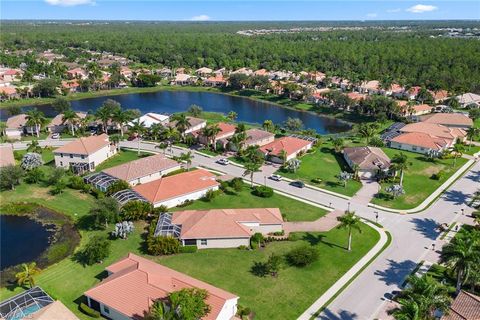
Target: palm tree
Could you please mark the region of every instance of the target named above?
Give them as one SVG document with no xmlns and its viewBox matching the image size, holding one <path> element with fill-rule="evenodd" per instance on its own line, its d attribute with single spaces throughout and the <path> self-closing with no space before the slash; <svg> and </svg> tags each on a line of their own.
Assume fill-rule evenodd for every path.
<svg viewBox="0 0 480 320">
<path fill-rule="evenodd" d="M 286 150 L 282 149 L 279 153 L 279 157 L 282 161 L 282 165 L 285 166 L 287 161 L 288 154 Z"/>
<path fill-rule="evenodd" d="M 400 307 L 393 312 L 393 315 L 396 320 L 421 320 L 420 315 L 420 309 L 417 302 L 414 299 L 410 298 L 403 298 L 398 300 Z"/>
<path fill-rule="evenodd" d="M 207 142 L 207 148 L 210 148 L 210 144 L 214 144 L 213 147 L 216 151 L 215 138 L 216 136 L 221 130 L 218 124 L 212 124 L 208 125 L 202 129 L 201 133 L 205 138 Z"/>
<path fill-rule="evenodd" d="M 472 232 L 468 232 L 463 229 L 452 239 L 452 241 L 443 247 L 441 255 L 441 260 L 449 267 L 453 269 L 457 277 L 456 290 L 457 294 L 460 292 L 462 283 L 468 279 L 470 271 L 477 265 L 480 264 L 480 240 L 478 236 Z"/>
<path fill-rule="evenodd" d="M 360 223 L 360 219 L 359 218 L 355 216 L 355 212 L 345 211 L 344 215 L 337 217 L 337 219 L 340 223 L 337 227 L 337 228 L 342 229 L 347 229 L 348 231 L 348 251 L 351 251 L 352 235 L 352 230 L 354 229 L 361 233 Z"/>
<path fill-rule="evenodd" d="M 124 111 L 120 108 L 119 108 L 115 110 L 111 116 L 112 121 L 116 123 L 119 126 L 121 138 L 122 137 L 124 136 L 124 127 L 127 122 L 133 119 L 132 118 L 131 112 Z"/>
<path fill-rule="evenodd" d="M 245 142 L 247 139 L 248 138 L 245 132 L 241 132 L 233 135 L 229 140 L 229 142 L 233 144 L 237 150 L 237 151 L 241 151 L 243 149 Z"/>
<path fill-rule="evenodd" d="M 459 142 L 455 143 L 451 151 L 451 152 L 453 155 L 454 163 L 453 161 L 453 166 L 456 167 L 456 162 L 458 157 L 459 158 L 463 155 L 464 149 L 464 145 L 461 143 L 457 143 Z"/>
<path fill-rule="evenodd" d="M 261 165 L 260 163 L 250 162 L 248 162 L 244 164 L 245 171 L 243 175 L 244 176 L 250 175 L 251 187 L 253 187 L 253 179 L 254 173 L 258 171 L 260 169 Z"/>
<path fill-rule="evenodd" d="M 150 135 L 154 138 L 152 139 L 156 141 L 164 129 L 165 129 L 162 124 L 158 123 L 154 123 L 156 124 L 152 124 L 149 129 L 150 133 Z"/>
<path fill-rule="evenodd" d="M 366 124 L 360 126 L 358 131 L 360 136 L 366 139 L 366 144 L 368 145 L 371 138 L 375 136 L 376 131 L 374 127 L 370 125 Z"/>
<path fill-rule="evenodd" d="M 162 150 L 163 150 L 163 154 L 165 155 L 166 154 L 166 150 L 168 147 L 168 143 L 162 142 L 158 144 L 154 147 Z"/>
<path fill-rule="evenodd" d="M 175 125 L 176 128 L 181 135 L 182 139 L 184 138 L 186 130 L 188 130 L 191 126 L 190 122 L 188 118 L 185 114 L 181 113 L 177 114 L 175 114 L 172 116 L 172 120 L 176 122 Z"/>
<path fill-rule="evenodd" d="M 235 120 L 238 116 L 238 115 L 235 111 L 231 111 L 227 114 L 227 118 L 231 121 L 235 121 Z"/>
<path fill-rule="evenodd" d="M 141 122 L 138 120 L 134 121 L 129 125 L 129 130 L 137 136 L 137 154 L 140 155 L 140 146 L 141 136 L 145 131 L 146 129 L 143 121 Z"/>
<path fill-rule="evenodd" d="M 102 127 L 102 131 L 106 133 L 107 133 L 107 124 L 111 117 L 111 113 L 109 109 L 104 107 L 99 107 L 95 113 L 95 117 L 99 120 L 101 121 Z"/>
<path fill-rule="evenodd" d="M 31 288 L 35 286 L 35 282 L 34 278 L 41 270 L 37 267 L 35 262 L 31 262 L 30 264 L 23 263 L 22 266 L 22 271 L 18 272 L 15 276 L 17 280 L 18 285 L 22 286 L 27 285 Z"/>
<path fill-rule="evenodd" d="M 275 131 L 275 127 L 274 123 L 270 120 L 265 120 L 262 125 L 262 128 L 267 131 L 269 132 L 273 132 Z"/>
<path fill-rule="evenodd" d="M 470 150 L 473 140 L 480 132 L 480 129 L 478 128 L 472 127 L 467 130 L 467 138 L 468 138 L 470 142 L 469 145 L 468 150 Z"/>
<path fill-rule="evenodd" d="M 62 119 L 62 123 L 68 123 L 71 129 L 72 135 L 73 137 L 75 134 L 75 126 L 78 122 L 79 121 L 79 117 L 77 113 L 74 111 L 70 109 L 67 109 L 63 114 Z"/>
<path fill-rule="evenodd" d="M 42 149 L 37 140 L 32 140 L 27 146 L 27 152 L 32 152 L 40 154 L 42 153 Z"/>
<path fill-rule="evenodd" d="M 193 155 L 191 151 L 186 152 L 188 153 L 181 153 L 180 158 L 179 156 L 180 160 L 187 162 L 186 163 L 186 170 L 189 171 L 189 168 L 191 164 L 193 159 Z"/>
<path fill-rule="evenodd" d="M 35 132 L 37 137 L 39 137 L 39 132 L 42 124 L 46 123 L 46 119 L 43 113 L 37 109 L 35 108 L 26 113 L 27 115 L 26 117 L 27 121 L 26 123 L 28 126 L 35 127 Z"/>
<path fill-rule="evenodd" d="M 152 305 L 147 313 L 144 318 L 146 320 L 176 320 L 181 319 L 180 310 L 173 309 L 171 305 L 167 302 L 162 300 L 156 300 Z"/>
<path fill-rule="evenodd" d="M 412 163 L 408 161 L 408 157 L 403 153 L 402 152 L 395 154 L 392 159 L 391 162 L 393 165 L 393 169 L 397 171 L 400 171 L 400 183 L 399 181 L 400 186 L 403 186 L 404 173 Z"/>
<path fill-rule="evenodd" d="M 335 150 L 338 154 L 344 147 L 344 140 L 341 138 L 334 138 L 332 142 Z"/>
</svg>

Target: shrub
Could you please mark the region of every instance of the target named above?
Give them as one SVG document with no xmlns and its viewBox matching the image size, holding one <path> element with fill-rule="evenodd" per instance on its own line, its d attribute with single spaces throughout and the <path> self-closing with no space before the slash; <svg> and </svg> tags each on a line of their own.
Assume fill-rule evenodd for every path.
<svg viewBox="0 0 480 320">
<path fill-rule="evenodd" d="M 130 201 L 124 205 L 121 209 L 121 213 L 122 217 L 124 220 L 135 221 L 139 220 L 144 219 L 152 212 L 153 208 L 153 206 L 149 203 L 144 201 L 136 200 L 134 201 Z"/>
<path fill-rule="evenodd" d="M 290 233 L 288 237 L 288 240 L 291 241 L 297 241 L 301 239 L 301 236 L 297 233 Z"/>
<path fill-rule="evenodd" d="M 57 195 L 63 192 L 63 191 L 66 187 L 66 184 L 62 181 L 58 181 L 52 188 L 50 191 L 50 194 L 55 195 Z"/>
<path fill-rule="evenodd" d="M 100 318 L 100 312 L 97 311 L 89 307 L 89 306 L 82 302 L 79 307 L 82 312 L 89 316 L 93 318 Z"/>
<path fill-rule="evenodd" d="M 444 170 L 440 170 L 440 171 L 436 173 L 431 176 L 431 179 L 436 180 L 440 180 L 445 176 L 445 172 Z"/>
<path fill-rule="evenodd" d="M 311 182 L 315 183 L 316 184 L 320 184 L 322 181 L 322 179 L 318 178 L 314 178 L 310 180 L 312 181 Z"/>
<path fill-rule="evenodd" d="M 91 191 L 91 194 L 97 199 L 101 199 L 105 198 L 105 194 L 102 191 L 95 188 L 89 187 Z"/>
<path fill-rule="evenodd" d="M 245 245 L 241 245 L 237 248 L 240 250 L 248 250 L 248 247 Z"/>
<path fill-rule="evenodd" d="M 198 249 L 196 245 L 190 245 L 186 246 L 181 246 L 180 249 L 180 253 L 194 253 L 198 251 Z"/>
<path fill-rule="evenodd" d="M 83 180 L 83 178 L 79 176 L 71 176 L 70 179 L 68 186 L 73 189 L 78 190 L 82 190 L 84 189 L 86 184 L 85 183 Z"/>
<path fill-rule="evenodd" d="M 208 190 L 205 195 L 204 198 L 205 200 L 210 202 L 210 201 L 214 199 L 217 194 L 214 190 Z"/>
<path fill-rule="evenodd" d="M 256 242 L 251 241 L 251 248 L 254 250 L 259 248 L 259 244 L 260 243 Z"/>
<path fill-rule="evenodd" d="M 110 253 L 110 242 L 105 236 L 99 235 L 94 235 L 89 241 L 81 252 L 81 256 L 84 263 L 88 265 L 92 265 L 96 263 L 100 262 L 104 259 L 107 258 Z"/>
<path fill-rule="evenodd" d="M 194 201 L 192 200 L 185 200 L 184 202 L 176 206 L 179 207 L 185 207 L 192 204 Z"/>
<path fill-rule="evenodd" d="M 260 233 L 256 233 L 252 236 L 251 241 L 254 242 L 260 243 L 264 240 L 264 236 Z"/>
<path fill-rule="evenodd" d="M 254 189 L 253 194 L 257 196 L 265 198 L 269 198 L 273 196 L 273 192 L 274 193 L 272 188 L 265 186 L 256 186 Z"/>
<path fill-rule="evenodd" d="M 314 248 L 307 245 L 292 249 L 291 251 L 286 254 L 286 258 L 289 263 L 294 266 L 300 267 L 304 267 L 318 260 L 319 255 L 317 250 Z"/>
<path fill-rule="evenodd" d="M 30 183 L 37 183 L 44 179 L 44 172 L 40 169 L 42 168 L 36 167 L 38 168 L 34 168 L 28 171 L 25 176 L 25 182 Z"/>
<path fill-rule="evenodd" d="M 230 181 L 230 185 L 236 192 L 240 192 L 243 188 L 244 187 L 244 183 L 242 179 L 237 177 Z"/>
<path fill-rule="evenodd" d="M 149 254 L 154 255 L 169 255 L 181 252 L 180 251 L 180 244 L 178 240 L 173 237 L 155 236 L 152 233 L 147 236 L 147 250 Z"/>
<path fill-rule="evenodd" d="M 283 236 L 285 233 L 283 230 L 281 231 L 279 231 L 273 232 L 274 237 L 275 236 Z"/>
<path fill-rule="evenodd" d="M 107 189 L 105 193 L 108 197 L 109 196 L 117 192 L 122 190 L 129 189 L 130 187 L 130 186 L 126 181 L 122 180 L 118 180 L 114 182 L 107 188 Z"/>
<path fill-rule="evenodd" d="M 375 136 L 371 138 L 369 142 L 369 145 L 375 147 L 384 147 L 385 145 L 383 141 L 380 137 Z"/>
</svg>

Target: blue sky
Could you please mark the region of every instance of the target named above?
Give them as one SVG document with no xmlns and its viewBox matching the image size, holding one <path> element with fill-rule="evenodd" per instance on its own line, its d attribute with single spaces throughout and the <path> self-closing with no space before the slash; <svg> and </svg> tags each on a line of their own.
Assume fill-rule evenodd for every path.
<svg viewBox="0 0 480 320">
<path fill-rule="evenodd" d="M 233 0 L 201 1 L 158 1 L 68 0 L 1 0 L 0 19 L 67 19 L 90 20 L 190 20 L 206 21 L 257 20 L 411 20 L 480 19 L 480 1 L 475 0 L 467 1 L 401 1 L 390 0 L 376 1 L 345 1 L 341 0 L 333 1 L 314 0 L 308 1 L 237 1 Z"/>
</svg>

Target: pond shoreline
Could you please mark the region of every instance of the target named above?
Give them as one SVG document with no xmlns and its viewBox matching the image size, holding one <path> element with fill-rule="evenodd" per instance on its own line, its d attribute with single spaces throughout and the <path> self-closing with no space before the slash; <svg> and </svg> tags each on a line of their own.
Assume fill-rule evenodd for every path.
<svg viewBox="0 0 480 320">
<path fill-rule="evenodd" d="M 5 204 L 0 207 L 0 215 L 22 216 L 33 220 L 43 225 L 49 231 L 53 232 L 49 239 L 47 248 L 34 260 L 39 268 L 43 269 L 62 260 L 71 255 L 79 244 L 81 237 L 74 223 L 68 216 L 53 210 L 34 203 L 23 202 L 21 203 L 9 203 Z M 10 286 L 15 285 L 15 275 L 21 267 L 21 263 L 16 265 L 8 267 L 0 271 L 0 287 Z M 26 263 L 32 262 L 28 260 Z"/>
<path fill-rule="evenodd" d="M 222 89 L 210 87 L 182 86 L 160 85 L 162 86 L 143 88 L 131 87 L 123 89 L 101 90 L 102 91 L 76 93 L 67 95 L 66 99 L 70 101 L 75 101 L 108 96 L 116 96 L 132 94 L 153 93 L 163 91 L 182 92 L 204 92 L 218 94 L 240 98 L 263 103 L 282 108 L 326 118 L 333 119 L 343 122 L 352 128 L 353 122 L 347 120 L 342 116 L 336 116 L 329 114 L 325 114 L 310 110 L 306 110 L 267 100 L 260 97 L 254 97 L 247 95 L 242 95 L 242 92 L 254 92 L 264 96 L 263 92 L 247 89 L 246 90 Z M 32 106 L 45 106 L 51 104 L 56 98 L 29 98 L 19 100 L 0 103 L 0 110 L 12 106 L 23 107 Z M 225 113 L 229 111 L 226 109 Z M 345 131 L 346 132 L 352 131 L 351 130 Z"/>
</svg>

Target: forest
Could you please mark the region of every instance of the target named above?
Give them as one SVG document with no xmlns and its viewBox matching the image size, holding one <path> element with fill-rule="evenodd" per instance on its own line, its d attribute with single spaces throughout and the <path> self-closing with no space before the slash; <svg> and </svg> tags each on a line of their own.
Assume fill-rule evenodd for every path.
<svg viewBox="0 0 480 320">
<path fill-rule="evenodd" d="M 16 50 L 33 49 L 40 52 L 49 48 L 64 54 L 73 61 L 81 50 L 71 50 L 73 48 L 112 52 L 149 66 L 187 67 L 194 68 L 203 67 L 236 69 L 240 67 L 263 68 L 272 70 L 311 71 L 317 70 L 325 72 L 330 76 L 334 75 L 356 80 L 373 79 L 381 80 L 389 78 L 403 85 L 420 85 L 435 90 L 441 88 L 456 92 L 480 92 L 480 41 L 470 39 L 435 37 L 440 31 L 435 29 L 449 26 L 446 22 L 430 23 L 402 23 L 409 28 L 402 30 L 399 23 L 363 25 L 359 30 L 337 30 L 247 36 L 236 34 L 239 30 L 262 28 L 288 28 L 294 26 L 306 27 L 317 26 L 314 22 L 292 23 L 239 23 L 217 22 L 203 23 L 183 22 L 141 23 L 137 22 L 81 23 L 43 23 L 2 21 L 1 49 Z M 0 63 L 6 63 L 7 56 L 0 55 Z M 474 22 L 465 22 L 467 28 L 475 26 Z M 459 22 L 452 22 L 450 26 L 461 27 Z M 335 27 L 338 23 L 332 23 L 326 25 Z M 358 26 L 352 22 L 349 26 Z"/>
</svg>

